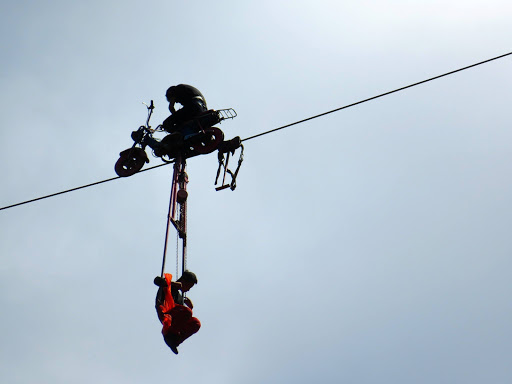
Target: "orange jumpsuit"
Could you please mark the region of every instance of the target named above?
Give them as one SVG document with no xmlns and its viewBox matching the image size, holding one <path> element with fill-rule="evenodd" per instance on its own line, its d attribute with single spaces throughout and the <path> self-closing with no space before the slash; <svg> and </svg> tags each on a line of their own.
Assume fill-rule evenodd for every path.
<svg viewBox="0 0 512 384">
<path fill-rule="evenodd" d="M 176 303 L 173 297 L 171 285 L 172 278 L 172 274 L 165 274 L 164 276 L 167 283 L 167 287 L 160 287 L 157 296 L 155 305 L 159 320 L 160 320 L 163 326 L 162 331 L 164 338 L 172 338 L 176 346 L 179 345 L 186 339 L 195 333 L 200 329 L 201 325 L 200 321 L 194 317 L 191 309 L 183 305 Z"/>
</svg>

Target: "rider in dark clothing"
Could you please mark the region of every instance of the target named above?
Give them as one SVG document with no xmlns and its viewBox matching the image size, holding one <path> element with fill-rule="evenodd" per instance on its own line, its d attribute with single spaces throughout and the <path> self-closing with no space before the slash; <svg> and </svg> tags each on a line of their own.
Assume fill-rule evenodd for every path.
<svg viewBox="0 0 512 384">
<path fill-rule="evenodd" d="M 171 133 L 159 142 L 152 143 L 151 147 L 155 150 L 155 155 L 160 156 L 164 153 L 171 153 L 175 150 L 181 148 L 187 136 L 200 132 L 201 127 L 194 119 L 204 112 L 208 110 L 205 98 L 199 90 L 191 85 L 180 84 L 175 86 L 171 86 L 166 93 L 166 97 L 169 103 L 169 108 L 171 115 L 163 121 L 162 126 L 166 132 Z M 182 108 L 175 110 L 175 103 L 181 104 Z"/>
<path fill-rule="evenodd" d="M 207 110 L 207 104 L 205 99 L 201 92 L 196 88 L 192 86 L 183 84 L 178 84 L 180 85 L 170 87 L 166 93 L 166 97 L 169 103 L 169 108 L 171 115 L 164 121 L 162 125 L 165 130 L 170 133 L 179 132 L 185 136 L 200 131 L 196 124 L 184 124 Z M 182 108 L 176 111 L 174 107 L 176 103 L 182 104 Z"/>
</svg>

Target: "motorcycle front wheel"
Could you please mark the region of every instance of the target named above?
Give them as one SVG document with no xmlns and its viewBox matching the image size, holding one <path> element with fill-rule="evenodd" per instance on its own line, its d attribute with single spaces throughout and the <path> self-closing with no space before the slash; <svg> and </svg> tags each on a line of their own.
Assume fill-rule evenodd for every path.
<svg viewBox="0 0 512 384">
<path fill-rule="evenodd" d="M 146 162 L 150 162 L 149 161 L 145 152 L 142 148 L 135 147 L 126 150 L 120 153 L 120 156 L 115 165 L 115 171 L 118 176 L 123 177 L 128 177 L 140 171 Z"/>
</svg>

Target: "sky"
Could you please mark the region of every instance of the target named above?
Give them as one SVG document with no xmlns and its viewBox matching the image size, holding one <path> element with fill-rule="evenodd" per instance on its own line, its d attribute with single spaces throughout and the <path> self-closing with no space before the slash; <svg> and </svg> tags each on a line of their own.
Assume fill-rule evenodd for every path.
<svg viewBox="0 0 512 384">
<path fill-rule="evenodd" d="M 0 382 L 5 383 L 149 383 L 163 380 L 192 383 L 486 383 L 499 384 L 512 382 L 511 318 L 512 133 L 510 112 L 512 56 L 244 142 L 245 155 L 235 191 L 215 191 L 216 154 L 188 160 L 188 266 L 200 280 L 188 295 L 203 328 L 180 346 L 177 357 L 165 345 L 154 309 L 154 277 L 160 275 L 172 165 L 62 195 L 0 211 Z M 130 133 L 146 121 L 146 104 L 154 99 L 153 127 L 169 116 L 164 93 L 169 86 L 184 83 L 200 88 L 211 109 L 234 108 L 239 116 L 220 125 L 227 138 L 244 138 L 512 51 L 510 43 L 512 5 L 507 0 L 258 1 L 32 1 L 3 2 L 0 8 L 0 71 L 1 207 L 113 177 L 118 153 L 132 145 Z M 166 271 L 175 274 L 174 233 L 170 240 Z M 148 167 L 161 164 L 161 160 L 150 156 Z"/>
</svg>

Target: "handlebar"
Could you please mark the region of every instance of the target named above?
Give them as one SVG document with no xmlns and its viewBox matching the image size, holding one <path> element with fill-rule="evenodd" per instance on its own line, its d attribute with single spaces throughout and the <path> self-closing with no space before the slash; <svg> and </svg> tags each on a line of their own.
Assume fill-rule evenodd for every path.
<svg viewBox="0 0 512 384">
<path fill-rule="evenodd" d="M 154 109 L 155 108 L 153 100 L 152 101 L 151 99 L 149 107 L 146 103 L 143 102 L 144 106 L 145 104 L 148 110 L 148 115 L 146 123 L 146 128 L 150 129 L 149 122 Z"/>
</svg>

